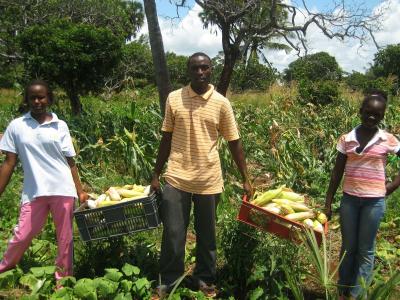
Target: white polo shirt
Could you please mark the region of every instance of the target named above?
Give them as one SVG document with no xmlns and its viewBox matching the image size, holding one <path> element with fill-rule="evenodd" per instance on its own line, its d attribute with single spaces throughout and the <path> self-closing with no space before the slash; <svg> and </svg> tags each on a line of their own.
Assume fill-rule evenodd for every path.
<svg viewBox="0 0 400 300">
<path fill-rule="evenodd" d="M 77 198 L 77 194 L 70 168 L 65 157 L 72 157 L 76 155 L 72 142 L 67 124 L 52 113 L 52 120 L 40 124 L 28 113 L 10 122 L 0 142 L 0 150 L 11 152 L 17 154 L 22 164 L 24 175 L 23 190 L 21 200 L 22 204 L 29 202 L 40 196 L 68 196 Z"/>
</svg>

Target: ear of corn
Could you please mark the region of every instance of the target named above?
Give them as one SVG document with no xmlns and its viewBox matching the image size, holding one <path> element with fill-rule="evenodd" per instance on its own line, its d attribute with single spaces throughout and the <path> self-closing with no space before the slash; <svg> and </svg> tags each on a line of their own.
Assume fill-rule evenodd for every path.
<svg viewBox="0 0 400 300">
<path fill-rule="evenodd" d="M 106 200 L 104 201 L 103 201 L 100 203 L 99 203 L 97 207 L 103 207 L 112 205 L 120 203 L 120 201 Z"/>
<path fill-rule="evenodd" d="M 285 216 L 285 218 L 286 218 L 293 221 L 302 221 L 308 218 L 312 219 L 313 217 L 314 219 L 315 215 L 312 211 L 309 211 L 305 212 L 299 212 L 290 214 Z"/>
<path fill-rule="evenodd" d="M 124 198 L 128 198 L 138 196 L 143 196 L 143 192 L 138 192 L 140 191 L 125 189 L 121 188 L 116 190 L 121 197 Z"/>
<path fill-rule="evenodd" d="M 269 203 L 261 207 L 264 208 L 278 207 L 278 205 L 276 203 Z"/>
<path fill-rule="evenodd" d="M 120 201 L 121 199 L 120 195 L 119 194 L 115 188 L 114 187 L 110 187 L 107 191 L 106 194 L 108 194 L 108 195 L 112 201 Z"/>
<path fill-rule="evenodd" d="M 279 207 L 281 207 L 281 212 L 285 215 L 292 214 L 290 213 L 295 213 L 294 209 L 289 205 L 285 204 L 283 204 Z"/>
<path fill-rule="evenodd" d="M 292 208 L 294 211 L 299 212 L 306 212 L 311 210 L 310 208 L 305 205 L 301 203 L 295 202 L 293 202 L 289 204 Z"/>
<path fill-rule="evenodd" d="M 100 196 L 94 193 L 88 193 L 89 198 L 94 200 L 98 198 Z"/>
<path fill-rule="evenodd" d="M 303 195 L 298 194 L 294 192 L 286 191 L 282 191 L 279 196 L 283 199 L 287 199 L 296 202 L 304 202 L 305 199 Z"/>
<path fill-rule="evenodd" d="M 316 209 L 313 209 L 309 207 L 304 203 L 305 197 L 292 191 L 291 189 L 282 186 L 279 188 L 262 193 L 256 192 L 255 200 L 251 201 L 252 204 L 256 205 L 269 212 L 280 215 L 289 220 L 302 223 L 304 227 L 310 228 L 316 231 L 323 232 L 323 224 L 327 222 L 327 218 L 325 214 Z M 275 223 L 284 223 L 290 227 L 290 223 L 281 220 L 275 219 Z"/>
<path fill-rule="evenodd" d="M 269 202 L 274 198 L 275 198 L 282 192 L 283 186 L 280 187 L 276 189 L 270 190 L 269 190 L 260 195 L 255 199 L 252 201 L 250 202 L 253 204 L 259 206 L 263 206 Z"/>
<path fill-rule="evenodd" d="M 270 203 L 262 207 L 265 210 L 269 212 L 275 213 L 276 214 L 280 214 L 281 212 L 281 208 L 279 207 L 274 203 Z"/>
<path fill-rule="evenodd" d="M 299 212 L 306 211 L 310 211 L 311 209 L 305 205 L 301 203 L 285 199 L 272 199 L 272 202 L 276 203 L 282 206 L 283 205 L 287 205 L 291 207 L 294 211 Z"/>
<path fill-rule="evenodd" d="M 292 201 L 291 201 L 287 199 L 276 198 L 272 199 L 272 202 L 275 203 L 279 205 L 283 205 L 283 204 L 287 205 L 291 205 Z"/>
<path fill-rule="evenodd" d="M 145 186 L 133 184 L 127 184 L 129 185 L 125 185 L 121 188 L 129 190 L 134 190 L 134 191 L 143 193 L 145 188 Z"/>
<path fill-rule="evenodd" d="M 106 194 L 102 194 L 95 200 L 96 206 L 107 198 L 107 195 Z"/>
<path fill-rule="evenodd" d="M 303 219 L 303 223 L 306 227 L 310 228 L 313 228 L 314 226 L 314 225 L 313 221 L 309 218 L 308 218 L 304 220 Z"/>
<path fill-rule="evenodd" d="M 91 199 L 87 200 L 87 204 L 90 209 L 96 208 L 97 206 L 95 201 L 93 200 L 89 200 Z"/>
<path fill-rule="evenodd" d="M 323 227 L 321 223 L 317 220 L 314 220 L 313 223 L 313 229 L 317 231 L 321 232 L 323 231 Z"/>
<path fill-rule="evenodd" d="M 127 198 L 123 198 L 120 202 L 122 202 L 134 200 L 140 199 L 146 197 L 146 195 L 142 194 L 140 195 L 139 195 Z"/>
<path fill-rule="evenodd" d="M 145 188 L 143 193 L 148 196 L 149 195 L 150 195 L 151 190 L 151 186 L 149 185 L 148 184 Z"/>
<path fill-rule="evenodd" d="M 149 195 L 150 191 L 150 186 L 145 186 L 133 184 L 134 185 L 124 185 L 123 187 L 117 186 L 113 186 L 109 187 L 107 191 L 99 196 L 95 194 L 90 194 L 91 199 L 87 200 L 87 207 L 91 209 L 98 207 L 102 207 L 117 204 L 125 201 L 129 201 L 138 199 L 143 198 Z"/>
<path fill-rule="evenodd" d="M 317 217 L 317 219 L 322 225 L 326 223 L 327 221 L 327 216 L 323 213 L 319 213 Z"/>
</svg>

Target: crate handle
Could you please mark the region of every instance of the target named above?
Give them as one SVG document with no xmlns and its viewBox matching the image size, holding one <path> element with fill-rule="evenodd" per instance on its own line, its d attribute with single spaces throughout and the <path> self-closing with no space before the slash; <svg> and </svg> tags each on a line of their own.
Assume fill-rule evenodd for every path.
<svg viewBox="0 0 400 300">
<path fill-rule="evenodd" d="M 75 207 L 78 208 L 82 206 L 83 205 L 85 205 L 85 208 L 88 208 L 87 201 L 87 200 L 81 203 L 78 197 L 77 199 L 76 197 L 75 202 Z"/>
</svg>

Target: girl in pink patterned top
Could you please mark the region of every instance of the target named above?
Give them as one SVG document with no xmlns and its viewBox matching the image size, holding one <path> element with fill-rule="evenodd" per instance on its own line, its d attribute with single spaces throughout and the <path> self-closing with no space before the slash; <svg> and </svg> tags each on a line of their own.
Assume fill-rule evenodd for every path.
<svg viewBox="0 0 400 300">
<path fill-rule="evenodd" d="M 341 256 L 343 260 L 339 268 L 339 289 L 342 299 L 346 297 L 355 298 L 363 296 L 366 292 L 362 287 L 363 283 L 368 285 L 371 279 L 374 263 L 375 241 L 380 222 L 385 210 L 385 197 L 393 192 L 400 184 L 400 175 L 396 176 L 393 182 L 386 184 L 385 175 L 386 158 L 390 153 L 400 155 L 400 144 L 396 137 L 389 133 L 378 128 L 379 123 L 383 120 L 386 107 L 387 98 L 384 93 L 378 91 L 366 96 L 363 101 L 360 110 L 361 124 L 348 133 L 341 136 L 337 145 L 338 153 L 326 197 L 325 209 L 327 216 L 331 216 L 331 206 L 334 196 L 344 174 L 343 195 L 340 206 L 340 218 L 342 241 Z"/>
</svg>

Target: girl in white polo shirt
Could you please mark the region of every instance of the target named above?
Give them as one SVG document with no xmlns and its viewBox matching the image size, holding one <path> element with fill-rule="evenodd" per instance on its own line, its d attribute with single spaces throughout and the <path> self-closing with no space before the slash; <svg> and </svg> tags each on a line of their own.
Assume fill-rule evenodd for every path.
<svg viewBox="0 0 400 300">
<path fill-rule="evenodd" d="M 15 267 L 20 260 L 33 239 L 42 229 L 47 219 L 48 213 L 51 212 L 56 228 L 58 247 L 58 252 L 55 264 L 57 268 L 55 273 L 56 281 L 65 276 L 72 276 L 73 258 L 73 245 L 72 224 L 74 201 L 77 196 L 82 203 L 89 197 L 83 190 L 79 178 L 78 171 L 73 159 L 75 153 L 67 125 L 54 114 L 46 110 L 53 102 L 53 94 L 47 83 L 40 80 L 35 80 L 26 87 L 23 100 L 23 104 L 29 108 L 29 112 L 22 116 L 13 120 L 8 126 L 0 142 L 0 149 L 7 155 L 0 169 L 0 197 L 5 189 L 12 175 L 18 159 L 21 161 L 24 174 L 24 178 L 19 221 L 14 230 L 14 235 L 10 241 L 0 263 L 0 273 L 4 272 Z"/>
</svg>

